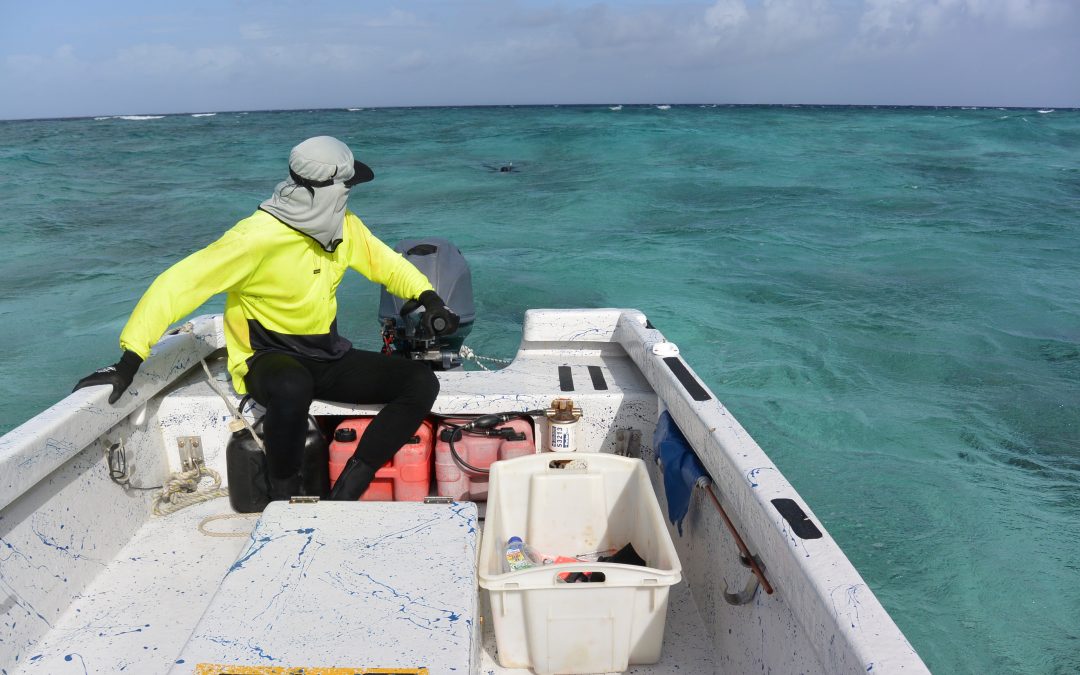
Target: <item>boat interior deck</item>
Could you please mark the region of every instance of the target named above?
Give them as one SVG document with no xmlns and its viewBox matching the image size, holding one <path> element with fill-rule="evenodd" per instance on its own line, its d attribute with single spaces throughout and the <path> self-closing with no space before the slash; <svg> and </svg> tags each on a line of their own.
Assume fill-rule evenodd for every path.
<svg viewBox="0 0 1080 675">
<path fill-rule="evenodd" d="M 165 673 L 174 667 L 194 628 L 208 607 L 222 579 L 248 545 L 258 514 L 237 515 L 224 497 L 191 506 L 167 516 L 150 518 L 130 539 L 127 545 L 108 563 L 85 593 L 74 603 L 12 675 L 83 673 Z M 685 582 L 671 587 L 662 660 L 658 664 L 631 666 L 629 673 L 655 674 L 712 672 L 716 661 L 702 622 Z M 482 637 L 478 673 L 532 673 L 528 670 L 500 667 L 486 592 L 476 589 L 480 594 Z M 249 665 L 297 666 L 276 662 L 253 645 Z M 409 655 L 403 652 L 401 664 L 368 663 L 364 667 L 404 667 Z M 315 654 L 308 666 L 343 666 L 356 664 L 319 663 Z M 200 524 L 209 517 L 230 514 L 236 517 L 208 521 L 200 532 Z M 407 664 L 431 667 L 431 673 L 447 672 L 435 664 Z M 215 536 L 206 533 L 238 535 Z"/>
</svg>

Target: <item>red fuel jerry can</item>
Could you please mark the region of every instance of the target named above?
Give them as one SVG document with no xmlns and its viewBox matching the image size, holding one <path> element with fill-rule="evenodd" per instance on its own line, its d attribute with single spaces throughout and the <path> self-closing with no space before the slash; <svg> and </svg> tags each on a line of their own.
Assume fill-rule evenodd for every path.
<svg viewBox="0 0 1080 675">
<path fill-rule="evenodd" d="M 517 418 L 496 426 L 495 430 L 506 430 L 505 436 L 477 436 L 466 433 L 454 437 L 454 450 L 464 462 L 478 469 L 488 469 L 493 462 L 536 453 L 532 424 L 529 420 Z M 468 469 L 455 460 L 450 450 L 449 439 L 453 429 L 440 422 L 435 444 L 435 469 L 438 495 L 459 500 L 486 501 L 488 488 L 488 476 Z M 462 419 L 449 419 L 450 424 L 461 425 L 469 421 Z"/>
<path fill-rule="evenodd" d="M 433 429 L 430 422 L 424 421 L 410 440 L 398 450 L 394 457 L 376 472 L 374 480 L 362 496 L 360 501 L 422 501 L 430 495 L 433 445 Z M 349 458 L 353 455 L 364 432 L 371 423 L 372 417 L 345 419 L 336 429 L 330 447 L 329 469 L 331 485 L 335 483 Z"/>
</svg>

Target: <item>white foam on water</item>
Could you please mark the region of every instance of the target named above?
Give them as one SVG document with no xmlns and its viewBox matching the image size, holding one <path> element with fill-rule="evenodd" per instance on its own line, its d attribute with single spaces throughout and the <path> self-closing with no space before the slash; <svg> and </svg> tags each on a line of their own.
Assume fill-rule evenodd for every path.
<svg viewBox="0 0 1080 675">
<path fill-rule="evenodd" d="M 160 119 L 164 117 L 164 115 L 122 115 L 117 117 L 117 119 L 129 120 L 132 121 L 140 121 L 147 120 Z"/>
<path fill-rule="evenodd" d="M 660 110 L 668 110 L 672 107 L 669 105 L 663 104 L 665 105 L 657 105 L 656 108 Z"/>
<path fill-rule="evenodd" d="M 622 110 L 623 106 L 621 104 L 619 105 L 609 106 L 609 110 L 614 111 L 618 111 Z"/>
<path fill-rule="evenodd" d="M 1054 112 L 1054 109 L 1039 109 L 1037 112 L 1041 114 L 1045 114 Z"/>
<path fill-rule="evenodd" d="M 348 108 L 345 110 L 352 112 L 358 111 L 362 111 L 365 109 L 363 108 Z"/>
<path fill-rule="evenodd" d="M 111 116 L 101 116 L 93 118 L 96 121 L 101 121 L 108 120 L 114 118 Z"/>
<path fill-rule="evenodd" d="M 205 117 L 214 116 L 218 113 L 194 113 L 196 114 L 191 114 L 192 117 Z"/>
</svg>

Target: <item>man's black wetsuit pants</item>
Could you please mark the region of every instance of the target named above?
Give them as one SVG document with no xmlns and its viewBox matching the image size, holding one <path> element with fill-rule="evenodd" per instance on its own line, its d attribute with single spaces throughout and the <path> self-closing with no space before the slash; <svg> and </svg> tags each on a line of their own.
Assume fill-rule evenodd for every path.
<svg viewBox="0 0 1080 675">
<path fill-rule="evenodd" d="M 298 472 L 305 440 L 310 403 L 314 398 L 349 404 L 385 404 L 362 436 L 353 458 L 361 460 L 368 475 L 387 462 L 414 434 L 424 418 L 430 411 L 439 391 L 439 381 L 428 364 L 403 358 L 352 349 L 335 361 L 320 361 L 282 353 L 267 353 L 256 356 L 245 379 L 248 390 L 256 401 L 266 408 L 263 431 L 267 449 L 268 468 L 272 477 L 280 480 L 289 478 Z"/>
</svg>

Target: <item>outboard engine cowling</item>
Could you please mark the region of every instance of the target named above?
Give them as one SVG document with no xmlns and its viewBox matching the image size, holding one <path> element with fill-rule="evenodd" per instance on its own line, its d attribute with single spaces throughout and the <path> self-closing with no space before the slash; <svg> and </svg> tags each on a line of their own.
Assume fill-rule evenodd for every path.
<svg viewBox="0 0 1080 675">
<path fill-rule="evenodd" d="M 399 241 L 394 248 L 426 275 L 449 309 L 459 316 L 460 324 L 453 333 L 435 336 L 425 334 L 419 319 L 424 308 L 390 294 L 384 287 L 381 292 L 379 316 L 383 329 L 384 353 L 394 353 L 411 359 L 428 361 L 436 370 L 447 370 L 461 366 L 460 349 L 473 324 L 475 313 L 470 269 L 459 249 L 445 238 L 431 237 Z"/>
</svg>

